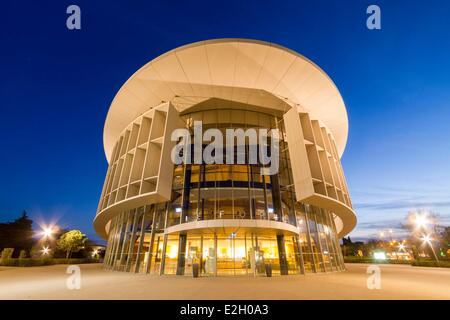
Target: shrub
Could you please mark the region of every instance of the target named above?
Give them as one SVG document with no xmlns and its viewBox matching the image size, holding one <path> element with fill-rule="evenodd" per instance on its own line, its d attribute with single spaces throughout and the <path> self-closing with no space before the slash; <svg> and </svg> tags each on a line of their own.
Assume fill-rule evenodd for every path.
<svg viewBox="0 0 450 320">
<path fill-rule="evenodd" d="M 414 266 L 431 267 L 441 267 L 450 268 L 450 262 L 448 261 L 439 261 L 439 263 L 435 261 L 425 260 L 416 260 L 412 262 L 413 267 Z"/>
<path fill-rule="evenodd" d="M 370 263 L 381 264 L 405 264 L 414 266 L 431 267 L 441 267 L 450 268 L 450 261 L 446 260 L 440 260 L 438 264 L 435 260 L 415 260 L 411 261 L 405 260 L 376 260 L 372 258 L 366 257 L 362 258 L 353 256 L 347 256 L 343 258 L 345 263 L 365 263 L 372 264 Z"/>
<path fill-rule="evenodd" d="M 410 260 L 399 260 L 393 259 L 395 260 L 389 260 L 388 264 L 389 263 L 390 264 L 402 264 L 411 265 L 412 261 Z"/>
<path fill-rule="evenodd" d="M 12 255 L 14 251 L 14 248 L 4 248 L 4 249 L 1 254 L 1 260 L 4 260 L 11 259 Z"/>
<path fill-rule="evenodd" d="M 369 257 L 363 257 L 349 256 L 345 256 L 344 258 L 344 262 L 347 263 L 387 263 L 386 260 L 382 261 L 375 260 Z"/>
<path fill-rule="evenodd" d="M 349 256 L 345 256 L 344 258 L 344 262 L 347 263 L 357 263 L 378 264 L 411 264 L 411 261 L 405 260 L 388 260 L 390 259 L 382 260 L 377 260 L 370 257 L 363 257 Z"/>
<path fill-rule="evenodd" d="M 27 258 L 27 255 L 25 250 L 21 250 L 19 255 L 19 259 L 22 259 Z"/>
<path fill-rule="evenodd" d="M 0 265 L 5 266 L 20 267 L 24 267 L 41 266 L 52 265 L 53 263 L 51 260 L 46 258 L 42 259 L 21 258 L 20 258 L 18 259 L 11 259 L 1 260 Z"/>
<path fill-rule="evenodd" d="M 56 264 L 80 264 L 93 263 L 97 263 L 100 262 L 96 259 L 78 258 L 73 258 L 67 259 L 63 258 L 59 258 L 57 259 L 52 259 L 55 265 Z"/>
<path fill-rule="evenodd" d="M 8 259 L 4 259 L 0 261 L 0 266 L 22 267 L 45 266 L 59 264 L 78 264 L 93 263 L 97 263 L 100 261 L 93 259 L 63 259 L 41 258 L 23 258 L 15 259 L 12 258 Z"/>
</svg>

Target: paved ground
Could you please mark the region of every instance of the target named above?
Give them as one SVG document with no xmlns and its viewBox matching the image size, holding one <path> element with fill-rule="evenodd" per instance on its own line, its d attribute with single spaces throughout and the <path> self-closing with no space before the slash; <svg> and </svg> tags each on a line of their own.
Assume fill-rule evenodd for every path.
<svg viewBox="0 0 450 320">
<path fill-rule="evenodd" d="M 288 276 L 268 278 L 234 277 L 199 278 L 168 276 L 160 277 L 105 271 L 97 264 L 81 265 L 81 290 L 68 290 L 65 283 L 70 275 L 66 274 L 66 266 L 62 265 L 43 267 L 21 268 L 10 268 L 0 267 L 0 299 L 450 299 L 450 269 L 413 267 L 401 265 L 381 265 L 381 290 L 369 290 L 366 283 L 369 276 L 366 272 L 368 264 L 347 264 L 347 272 L 327 274 L 315 274 L 304 276 Z"/>
</svg>

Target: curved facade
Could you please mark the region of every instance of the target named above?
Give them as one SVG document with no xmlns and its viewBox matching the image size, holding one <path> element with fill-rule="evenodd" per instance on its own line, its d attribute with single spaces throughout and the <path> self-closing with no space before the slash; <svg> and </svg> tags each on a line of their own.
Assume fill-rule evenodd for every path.
<svg viewBox="0 0 450 320">
<path fill-rule="evenodd" d="M 94 224 L 96 231 L 108 241 L 104 264 L 107 268 L 132 272 L 186 275 L 198 267 L 200 275 L 265 275 L 265 265 L 270 264 L 274 274 L 284 275 L 344 270 L 338 239 L 354 229 L 356 222 L 340 160 L 347 138 L 348 127 L 345 106 L 335 86 L 322 70 L 305 58 L 285 48 L 264 42 L 238 39 L 222 39 L 196 43 L 175 49 L 155 59 L 136 72 L 122 87 L 112 103 L 105 125 L 104 138 L 105 150 L 109 165 Z M 173 163 L 174 146 L 181 141 L 171 135 L 178 129 L 184 129 L 190 139 L 181 155 L 195 154 L 196 133 L 204 138 L 210 128 L 226 137 L 228 130 L 240 130 L 245 133 L 260 130 L 279 133 L 279 139 L 252 140 L 250 134 L 240 141 L 236 138 L 214 149 L 214 156 L 220 155 L 232 161 L 201 161 Z M 278 163 L 276 172 L 267 172 L 269 164 L 252 161 L 252 153 L 266 149 L 273 158 L 276 149 Z M 208 143 L 203 142 L 198 145 L 201 153 L 208 149 Z"/>
</svg>

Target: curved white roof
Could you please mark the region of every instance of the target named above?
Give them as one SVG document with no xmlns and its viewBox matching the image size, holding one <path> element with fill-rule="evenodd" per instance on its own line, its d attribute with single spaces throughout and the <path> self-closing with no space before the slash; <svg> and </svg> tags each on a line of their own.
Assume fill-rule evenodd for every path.
<svg viewBox="0 0 450 320">
<path fill-rule="evenodd" d="M 213 97 L 233 101 L 268 107 L 272 107 L 275 99 L 267 99 L 267 95 L 260 92 L 266 92 L 293 106 L 297 106 L 300 111 L 307 111 L 313 119 L 317 119 L 332 132 L 340 155 L 344 151 L 348 133 L 348 121 L 346 109 L 341 95 L 333 82 L 322 69 L 306 58 L 289 49 L 267 42 L 243 39 L 218 39 L 193 43 L 172 50 L 152 60 L 132 75 L 115 96 L 108 113 L 104 129 L 104 146 L 106 155 L 109 162 L 114 145 L 122 131 L 139 115 L 163 102 L 172 101 L 180 112 L 198 103 Z"/>
</svg>

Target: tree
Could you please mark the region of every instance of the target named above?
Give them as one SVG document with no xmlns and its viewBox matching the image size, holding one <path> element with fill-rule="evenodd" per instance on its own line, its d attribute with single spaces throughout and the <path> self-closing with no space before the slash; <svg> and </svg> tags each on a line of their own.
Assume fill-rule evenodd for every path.
<svg viewBox="0 0 450 320">
<path fill-rule="evenodd" d="M 84 248 L 87 239 L 84 233 L 83 235 L 80 230 L 72 230 L 63 234 L 57 241 L 57 248 L 66 252 L 66 259 L 70 258 L 70 257 L 73 252 L 77 252 Z"/>
<path fill-rule="evenodd" d="M 28 216 L 26 211 L 23 211 L 22 215 L 17 219 L 11 222 L 4 223 L 0 223 L 0 251 L 4 248 L 15 248 L 14 252 L 13 257 L 18 257 L 20 250 L 30 251 L 33 244 L 33 238 L 32 240 L 33 233 L 32 226 L 33 222 Z"/>
<path fill-rule="evenodd" d="M 23 259 L 27 257 L 26 251 L 25 250 L 21 250 L 19 255 L 19 259 Z"/>
<path fill-rule="evenodd" d="M 343 255 L 346 256 L 356 256 L 367 255 L 365 243 L 360 241 L 353 242 L 350 237 L 345 238 L 345 236 L 342 240 L 343 242 L 342 247 Z"/>
</svg>

